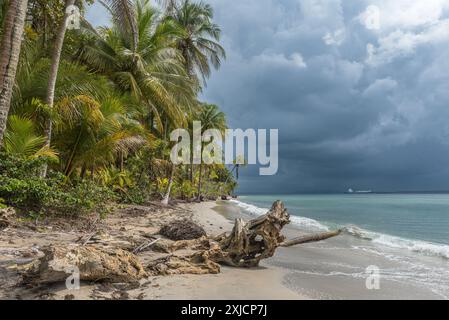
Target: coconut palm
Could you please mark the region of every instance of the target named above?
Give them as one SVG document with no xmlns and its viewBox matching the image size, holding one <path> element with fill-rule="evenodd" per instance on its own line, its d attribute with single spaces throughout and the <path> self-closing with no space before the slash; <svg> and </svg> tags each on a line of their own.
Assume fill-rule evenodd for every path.
<svg viewBox="0 0 449 320">
<path fill-rule="evenodd" d="M 108 9 L 112 16 L 114 24 L 127 39 L 131 40 L 129 44 L 132 52 L 136 52 L 139 44 L 139 33 L 137 25 L 137 14 L 136 16 L 134 1 L 130 0 L 102 0 L 101 3 Z"/>
<path fill-rule="evenodd" d="M 137 101 L 146 108 L 148 123 L 155 127 L 160 134 L 166 131 L 168 123 L 178 128 L 185 126 L 185 112 L 194 106 L 196 100 L 195 96 L 197 91 L 188 78 L 183 68 L 182 57 L 173 45 L 174 40 L 180 31 L 174 23 L 168 20 L 159 20 L 157 11 L 149 5 L 149 0 L 136 1 L 135 11 L 137 16 L 138 40 L 138 46 L 134 53 L 128 33 L 123 32 L 113 19 L 114 25 L 110 28 L 103 28 L 99 31 L 100 36 L 96 36 L 83 45 L 79 53 L 80 60 L 92 69 L 105 75 L 114 82 L 117 88 L 123 93 L 129 93 Z"/>
<path fill-rule="evenodd" d="M 27 5 L 28 1 L 26 0 L 11 0 L 9 3 L 8 8 L 4 17 L 4 21 L 0 46 L 0 148 L 2 145 L 4 132 L 6 128 L 7 119 L 9 112 L 11 99 L 21 48 L 23 31 L 24 29 Z"/>
<path fill-rule="evenodd" d="M 168 15 L 184 30 L 182 37 L 177 41 L 177 45 L 184 58 L 185 66 L 190 76 L 197 79 L 202 78 L 204 83 L 210 75 L 211 71 L 210 64 L 216 69 L 220 67 L 222 59 L 226 57 L 225 51 L 219 43 L 221 31 L 220 27 L 213 23 L 213 10 L 211 6 L 202 2 L 195 3 L 188 0 L 183 0 L 178 4 L 172 4 L 173 10 L 168 11 Z"/>
<path fill-rule="evenodd" d="M 86 169 L 95 170 L 99 168 L 104 168 L 115 162 L 120 156 L 145 144 L 145 133 L 140 125 L 126 116 L 126 109 L 119 99 L 112 97 L 99 101 L 89 96 L 80 95 L 76 97 L 72 97 L 61 100 L 55 107 L 56 114 L 55 119 L 55 145 L 61 152 L 61 159 L 64 166 L 63 172 L 68 176 L 72 175 L 76 169 L 80 169 L 80 175 L 84 176 Z"/>
<path fill-rule="evenodd" d="M 57 33 L 51 59 L 51 63 L 49 77 L 47 85 L 47 90 L 46 97 L 45 101 L 51 111 L 54 104 L 55 90 L 62 50 L 65 36 L 67 28 L 67 23 L 70 15 L 69 6 L 73 6 L 76 0 L 66 0 L 65 12 Z M 46 146 L 50 147 L 51 143 L 52 129 L 52 120 L 49 116 L 46 121 L 45 131 L 46 141 Z M 45 177 L 47 173 L 47 166 L 48 165 L 44 164 L 41 174 L 42 177 Z"/>
<path fill-rule="evenodd" d="M 217 129 L 223 134 L 227 128 L 226 119 L 225 114 L 215 105 L 207 104 L 203 104 L 199 113 L 196 117 L 196 120 L 201 122 L 202 130 L 202 135 L 206 131 L 210 129 Z M 199 173 L 198 186 L 197 199 L 200 200 L 201 198 L 202 176 L 203 174 L 203 158 L 199 166 Z"/>
</svg>

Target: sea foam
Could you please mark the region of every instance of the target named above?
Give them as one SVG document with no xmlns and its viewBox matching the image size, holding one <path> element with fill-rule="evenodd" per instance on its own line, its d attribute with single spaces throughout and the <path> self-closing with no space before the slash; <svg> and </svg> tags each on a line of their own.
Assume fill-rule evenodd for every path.
<svg viewBox="0 0 449 320">
<path fill-rule="evenodd" d="M 382 245 L 392 248 L 400 249 L 404 249 L 415 252 L 421 253 L 426 255 L 437 256 L 447 259 L 449 259 L 449 246 L 447 245 L 432 243 L 424 241 L 407 239 L 403 238 L 365 230 L 353 225 L 345 226 L 344 230 L 347 234 Z"/>
<path fill-rule="evenodd" d="M 329 231 L 328 227 L 313 219 L 302 217 L 291 215 L 290 218 L 291 222 L 295 225 L 311 231 Z M 247 213 L 251 215 L 259 216 L 265 214 L 269 211 L 269 208 L 263 208 L 250 204 L 234 199 L 230 201 L 239 207 Z"/>
<path fill-rule="evenodd" d="M 374 243 L 392 248 L 403 249 L 431 256 L 438 256 L 449 260 L 449 246 L 447 245 L 432 243 L 424 241 L 407 239 L 366 230 L 354 225 L 348 225 L 343 228 L 345 233 L 358 238 L 370 241 Z M 290 221 L 296 226 L 312 231 L 329 231 L 329 228 L 325 225 L 316 220 L 299 216 L 291 215 Z M 270 208 L 263 208 L 234 199 L 230 201 L 250 215 L 259 216 L 268 212 Z"/>
</svg>

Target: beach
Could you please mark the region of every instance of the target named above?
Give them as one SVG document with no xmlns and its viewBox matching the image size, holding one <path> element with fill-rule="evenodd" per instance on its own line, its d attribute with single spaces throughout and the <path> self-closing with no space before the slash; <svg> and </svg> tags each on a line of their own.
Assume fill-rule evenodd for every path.
<svg viewBox="0 0 449 320">
<path fill-rule="evenodd" d="M 142 299 L 146 300 L 163 299 L 175 300 L 200 299 L 220 300 L 227 299 L 237 300 L 306 299 L 309 298 L 283 284 L 286 274 L 282 268 L 265 265 L 251 269 L 241 269 L 222 266 L 219 274 L 192 275 L 187 274 L 149 277 L 140 281 L 137 285 L 83 282 L 78 290 L 68 290 L 62 282 L 31 289 L 19 284 L 20 279 L 19 272 L 14 272 L 41 255 L 40 249 L 47 245 L 73 244 L 83 234 L 82 230 L 71 227 L 62 233 L 56 223 L 52 222 L 39 227 L 37 232 L 22 227 L 4 229 L 0 235 L 0 299 L 68 299 L 84 300 L 109 299 Z M 208 235 L 215 235 L 232 230 L 233 221 L 216 211 L 221 206 L 214 202 L 179 204 L 175 209 L 169 209 L 149 207 L 132 207 L 121 209 L 101 222 L 102 231 L 97 242 L 111 244 L 124 247 L 129 246 L 128 241 L 141 235 L 157 233 L 160 224 L 183 218 L 192 219 L 204 228 Z M 143 263 L 158 253 L 148 252 L 139 256 Z"/>
<path fill-rule="evenodd" d="M 389 247 L 345 233 L 337 237 L 316 243 L 301 245 L 289 248 L 279 248 L 274 257 L 265 261 L 264 265 L 270 268 L 274 267 L 279 268 L 284 274 L 283 285 L 311 299 L 412 299 L 448 299 L 449 291 L 447 280 L 449 270 L 447 259 L 437 256 L 430 256 L 396 247 Z M 234 203 L 222 203 L 215 209 L 231 219 L 242 215 L 248 219 L 262 213 L 264 210 L 245 210 L 247 204 L 238 204 Z M 287 238 L 292 238 L 304 233 L 308 233 L 317 229 L 317 221 L 305 219 L 306 225 L 298 223 L 292 223 L 283 230 Z M 379 289 L 369 290 L 366 285 L 369 274 L 366 269 L 373 266 L 379 269 Z M 298 222 L 298 217 L 292 216 L 292 220 Z"/>
<path fill-rule="evenodd" d="M 428 257 L 409 256 L 414 265 L 401 261 L 394 261 L 387 256 L 379 255 L 360 239 L 344 234 L 338 237 L 321 242 L 301 245 L 289 248 L 278 248 L 274 257 L 262 261 L 258 268 L 245 269 L 222 266 L 219 274 L 192 275 L 186 274 L 150 277 L 133 286 L 90 283 L 82 283 L 80 290 L 69 290 L 61 283 L 46 287 L 43 292 L 30 290 L 26 288 L 14 286 L 15 275 L 6 264 L 14 257 L 39 257 L 32 252 L 38 252 L 43 245 L 59 243 L 72 243 L 79 237 L 80 231 L 58 232 L 54 226 L 41 227 L 39 232 L 4 230 L 0 235 L 0 270 L 2 283 L 0 293 L 1 299 L 40 299 L 44 298 L 64 299 L 69 296 L 74 299 L 156 299 L 183 300 L 192 299 L 229 300 L 295 300 L 318 299 L 445 299 L 444 290 L 432 290 L 425 282 L 434 282 L 445 275 L 430 274 L 428 270 L 422 269 L 421 278 L 414 282 L 406 279 L 407 271 L 411 272 L 418 262 L 428 265 L 436 262 Z M 232 202 L 222 201 L 200 203 L 180 204 L 174 209 L 139 207 L 127 208 L 105 219 L 104 226 L 106 242 L 113 242 L 123 246 L 130 238 L 134 238 L 143 233 L 156 233 L 159 224 L 185 216 L 190 218 L 203 227 L 210 237 L 232 230 L 234 218 L 240 217 L 246 220 L 254 218 Z M 366 285 L 367 274 L 366 267 L 376 265 L 381 271 L 380 286 L 379 290 L 369 290 Z M 283 229 L 287 238 L 293 238 L 306 232 L 292 225 Z M 145 263 L 154 253 L 148 252 L 138 257 Z M 448 263 L 442 260 L 440 264 L 436 263 L 435 267 L 446 268 Z M 353 249 L 363 246 L 364 250 Z"/>
<path fill-rule="evenodd" d="M 360 240 L 344 235 L 318 243 L 309 244 L 288 248 L 279 248 L 274 257 L 263 261 L 260 268 L 250 270 L 222 267 L 222 273 L 217 275 L 195 276 L 184 276 L 164 279 L 169 286 L 160 290 L 160 299 L 242 299 L 294 299 L 389 299 L 447 299 L 441 292 L 435 292 L 428 287 L 408 281 L 400 275 L 412 266 L 400 261 L 392 261 L 369 250 L 361 251 L 350 249 L 354 245 L 368 245 Z M 234 218 L 241 217 L 247 220 L 255 217 L 244 213 L 235 204 L 223 201 L 189 205 L 190 209 L 195 212 L 194 219 L 203 226 L 211 234 L 216 234 L 223 230 L 231 230 Z M 385 275 L 384 279 L 380 278 L 380 290 L 368 290 L 366 286 L 367 275 L 365 268 L 371 265 L 377 265 Z M 284 233 L 289 239 L 305 232 L 291 225 L 284 229 Z M 436 281 L 437 274 L 428 274 L 423 268 L 420 281 Z M 411 259 L 429 263 L 429 258 L 410 255 Z M 446 261 L 441 261 L 439 266 L 444 270 L 447 266 Z"/>
</svg>

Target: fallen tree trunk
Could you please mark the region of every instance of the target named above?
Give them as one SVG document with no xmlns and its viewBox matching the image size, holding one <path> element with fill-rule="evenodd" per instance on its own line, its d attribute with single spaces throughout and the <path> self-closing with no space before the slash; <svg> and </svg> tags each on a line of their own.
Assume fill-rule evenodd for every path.
<svg viewBox="0 0 449 320">
<path fill-rule="evenodd" d="M 105 248 L 90 246 L 59 245 L 59 246 L 52 245 L 43 248 L 43 255 L 28 272 L 25 278 L 25 282 L 41 284 L 48 283 L 64 282 L 71 275 L 75 272 L 79 272 L 79 279 L 87 281 L 133 282 L 147 276 L 145 271 L 138 258 L 130 252 L 119 249 Z"/>
<path fill-rule="evenodd" d="M 229 236 L 224 235 L 216 239 L 222 252 L 222 255 L 212 255 L 216 262 L 237 267 L 256 267 L 262 259 L 265 259 L 273 256 L 277 247 L 283 242 L 285 238 L 281 233 L 282 228 L 290 222 L 290 217 L 282 202 L 278 201 L 273 204 L 273 206 L 267 214 L 245 223 L 242 219 L 236 219 L 234 228 Z"/>
<path fill-rule="evenodd" d="M 217 237 L 215 240 L 221 250 L 214 250 L 210 257 L 214 262 L 236 267 L 254 267 L 258 266 L 261 260 L 272 257 L 278 247 L 288 247 L 300 244 L 325 240 L 340 234 L 341 230 L 305 236 L 286 241 L 281 232 L 284 226 L 290 222 L 290 217 L 282 202 L 276 201 L 267 214 L 245 223 L 242 219 L 236 219 L 234 227 L 230 235 L 225 234 Z"/>
<path fill-rule="evenodd" d="M 301 244 L 323 241 L 341 234 L 342 230 L 338 230 L 336 231 L 321 233 L 317 234 L 307 235 L 282 242 L 280 245 L 282 247 L 289 247 Z"/>
</svg>

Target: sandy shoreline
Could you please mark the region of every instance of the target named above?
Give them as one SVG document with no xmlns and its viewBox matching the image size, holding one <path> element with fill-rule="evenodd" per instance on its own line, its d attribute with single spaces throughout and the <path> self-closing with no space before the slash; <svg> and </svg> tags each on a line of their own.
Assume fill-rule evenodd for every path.
<svg viewBox="0 0 449 320">
<path fill-rule="evenodd" d="M 302 245 L 289 248 L 279 248 L 276 252 L 275 256 L 262 262 L 261 266 L 277 272 L 281 275 L 277 284 L 294 292 L 301 298 L 316 299 L 385 299 L 389 300 L 396 299 L 448 299 L 447 290 L 443 288 L 437 288 L 438 278 L 447 273 L 447 261 L 394 250 L 378 249 L 370 242 L 347 235 L 341 236 L 321 242 Z M 232 203 L 219 201 L 213 209 L 219 212 L 229 223 L 237 217 L 248 219 L 255 218 L 245 214 Z M 380 290 L 371 290 L 367 288 L 366 283 L 367 277 L 366 268 L 373 265 L 380 267 Z M 307 231 L 300 229 L 292 224 L 285 227 L 283 231 L 287 238 L 293 238 Z M 420 275 L 419 279 L 408 276 L 410 268 L 414 268 Z M 435 274 L 427 268 L 432 265 L 435 271 L 441 270 L 440 274 Z M 277 290 L 273 290 L 270 299 L 276 299 Z M 399 255 L 407 260 L 395 260 Z M 221 218 L 215 217 L 216 221 L 221 221 Z"/>
<path fill-rule="evenodd" d="M 240 269 L 228 267 L 221 267 L 221 274 L 215 275 L 194 276 L 188 275 L 171 277 L 163 280 L 163 284 L 160 291 L 159 299 L 202 299 L 223 300 L 227 299 L 234 300 L 290 300 L 307 299 L 307 297 L 286 287 L 283 283 L 286 273 L 282 268 L 262 264 L 260 268 L 254 269 Z M 198 223 L 203 226 L 208 234 L 215 235 L 225 232 L 229 232 L 233 226 L 232 220 L 219 213 L 220 207 L 214 202 L 206 202 L 198 204 L 192 204 L 186 205 L 193 213 L 193 219 Z"/>
<path fill-rule="evenodd" d="M 67 290 L 63 282 L 38 288 L 29 288 L 17 284 L 20 278 L 15 269 L 20 267 L 21 262 L 25 264 L 38 258 L 42 247 L 52 244 L 66 245 L 76 243 L 79 237 L 89 235 L 85 227 L 77 228 L 73 222 L 62 220 L 63 230 L 52 221 L 35 227 L 26 225 L 4 229 L 0 233 L 0 299 L 74 299 L 78 300 L 113 299 L 138 299 L 145 300 L 164 299 L 175 300 L 200 299 L 221 300 L 306 299 L 307 297 L 283 285 L 286 273 L 280 268 L 263 264 L 257 269 L 241 269 L 222 266 L 220 274 L 153 276 L 142 280 L 137 284 L 118 284 L 82 283 L 79 290 Z M 120 247 L 134 245 L 142 240 L 142 235 L 156 234 L 162 224 L 178 219 L 185 218 L 192 219 L 202 226 L 209 235 L 215 235 L 232 230 L 233 225 L 232 221 L 216 211 L 218 203 L 212 202 L 181 204 L 175 208 L 163 209 L 157 206 L 144 207 L 134 206 L 125 206 L 99 223 L 98 243 Z M 159 254 L 149 251 L 138 255 L 144 265 L 151 258 Z"/>
<path fill-rule="evenodd" d="M 150 300 L 159 299 L 259 300 L 349 299 L 445 299 L 445 291 L 436 291 L 425 284 L 431 281 L 438 281 L 438 276 L 444 276 L 444 271 L 437 274 L 426 274 L 427 269 L 423 269 L 422 279 L 406 280 L 400 278 L 409 271 L 410 265 L 401 261 L 393 261 L 376 253 L 369 243 L 343 235 L 326 241 L 289 248 L 279 248 L 274 257 L 263 261 L 257 269 L 241 269 L 222 266 L 220 274 L 153 276 L 142 280 L 136 284 L 116 284 L 82 283 L 80 290 L 67 290 L 63 282 L 36 290 L 16 285 L 19 278 L 14 268 L 38 258 L 42 247 L 51 244 L 75 244 L 81 236 L 88 236 L 91 231 L 76 225 L 90 222 L 60 220 L 58 224 L 43 222 L 40 226 L 21 225 L 0 231 L 0 299 L 65 299 L 69 296 L 73 299 L 133 299 Z M 212 236 L 231 231 L 235 217 L 254 218 L 244 214 L 238 207 L 228 202 L 219 201 L 201 203 L 183 204 L 167 209 L 155 204 L 144 207 L 138 206 L 128 206 L 118 207 L 115 213 L 98 223 L 98 233 L 95 240 L 96 245 L 109 245 L 125 248 L 133 248 L 147 237 L 157 235 L 161 225 L 183 218 L 192 219 L 202 226 L 208 235 Z M 381 285 L 381 290 L 367 290 L 365 268 L 371 264 L 378 265 L 385 273 Z M 138 254 L 143 266 L 160 254 L 150 251 Z M 288 239 L 297 236 L 304 231 L 288 225 L 283 231 Z M 444 270 L 448 262 L 431 259 L 437 270 Z M 418 262 L 427 262 L 428 258 L 409 255 L 414 267 Z"/>
</svg>

